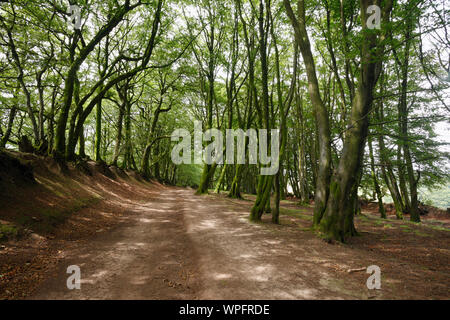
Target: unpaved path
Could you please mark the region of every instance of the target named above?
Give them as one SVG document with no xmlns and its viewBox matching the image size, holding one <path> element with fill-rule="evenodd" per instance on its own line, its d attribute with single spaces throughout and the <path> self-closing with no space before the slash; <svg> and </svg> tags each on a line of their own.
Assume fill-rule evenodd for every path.
<svg viewBox="0 0 450 320">
<path fill-rule="evenodd" d="M 76 248 L 65 253 L 65 259 L 60 263 L 60 267 L 54 278 L 45 283 L 31 299 L 193 299 L 198 287 L 194 272 L 196 268 L 197 259 L 192 242 L 187 233 L 183 215 L 183 203 L 178 195 L 178 190 L 165 190 L 159 194 L 152 194 L 148 203 L 127 203 L 124 199 L 125 217 L 124 226 L 99 236 L 87 243 L 80 243 Z M 66 272 L 69 265 L 79 266 L 81 270 L 81 290 L 68 290 L 66 283 L 69 276 Z"/>
<path fill-rule="evenodd" d="M 151 195 L 147 202 L 137 203 L 123 201 L 126 219 L 121 227 L 98 236 L 86 243 L 82 243 L 67 251 L 53 279 L 46 281 L 30 299 L 356 299 L 379 298 L 421 298 L 406 291 L 400 294 L 394 283 L 386 283 L 382 291 L 368 291 L 365 282 L 368 276 L 364 272 L 357 275 L 348 275 L 346 269 L 365 267 L 377 262 L 383 267 L 388 263 L 392 269 L 401 268 L 392 260 L 377 261 L 377 257 L 339 245 L 328 245 L 307 231 L 301 231 L 296 223 L 277 226 L 269 224 L 252 224 L 247 219 L 251 202 L 229 200 L 215 196 L 194 197 L 192 189 L 164 188 Z M 66 270 L 69 265 L 79 265 L 82 273 L 81 290 L 68 290 L 66 284 L 67 277 Z M 390 281 L 389 276 L 383 276 L 384 281 Z"/>
</svg>

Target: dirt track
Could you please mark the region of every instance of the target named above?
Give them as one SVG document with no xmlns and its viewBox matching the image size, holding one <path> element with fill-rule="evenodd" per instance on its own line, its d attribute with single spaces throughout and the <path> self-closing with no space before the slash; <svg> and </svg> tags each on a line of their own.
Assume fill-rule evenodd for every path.
<svg viewBox="0 0 450 320">
<path fill-rule="evenodd" d="M 315 264 L 309 253 L 307 244 L 295 245 L 294 240 L 289 238 L 289 233 L 268 229 L 260 225 L 250 224 L 246 218 L 248 211 L 246 206 L 238 205 L 223 199 L 214 199 L 214 204 L 209 196 L 194 198 L 192 190 L 178 189 L 167 189 L 158 194 L 154 194 L 148 203 L 126 204 L 128 218 L 123 227 L 102 235 L 65 253 L 65 257 L 61 262 L 56 277 L 45 282 L 31 299 L 301 299 L 364 298 L 363 286 L 336 286 L 337 281 L 326 269 Z M 68 290 L 66 286 L 66 268 L 71 265 L 79 265 L 82 273 L 82 290 Z"/>
<path fill-rule="evenodd" d="M 307 231 L 300 231 L 293 218 L 284 219 L 281 226 L 266 224 L 252 224 L 247 219 L 251 201 L 233 201 L 215 196 L 195 197 L 192 190 L 172 188 L 163 188 L 152 192 L 147 202 L 137 203 L 125 200 L 121 204 L 125 211 L 125 219 L 118 229 L 98 235 L 88 242 L 83 242 L 66 252 L 53 279 L 46 281 L 30 299 L 298 299 L 445 298 L 448 286 L 447 272 L 433 272 L 434 282 L 416 287 L 422 281 L 414 270 L 414 266 L 405 267 L 404 263 L 363 250 L 343 245 L 328 245 Z M 369 291 L 366 287 L 366 272 L 347 274 L 348 269 L 365 267 L 377 263 L 383 270 L 383 288 L 379 291 Z M 82 278 L 81 290 L 68 290 L 66 286 L 66 268 L 71 265 L 81 266 Z"/>
</svg>

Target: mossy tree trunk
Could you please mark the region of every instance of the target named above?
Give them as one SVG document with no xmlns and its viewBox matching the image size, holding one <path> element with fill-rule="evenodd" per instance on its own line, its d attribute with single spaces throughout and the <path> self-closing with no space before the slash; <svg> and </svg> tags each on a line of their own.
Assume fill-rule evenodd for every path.
<svg viewBox="0 0 450 320">
<path fill-rule="evenodd" d="M 259 1 L 259 15 L 258 19 L 259 33 L 259 49 L 261 66 L 262 94 L 262 101 L 261 108 L 258 113 L 262 116 L 260 126 L 270 132 L 271 124 L 274 121 L 271 121 L 270 105 L 270 100 L 268 80 L 268 59 L 267 46 L 269 33 L 266 30 L 266 23 L 269 27 L 272 23 L 271 20 L 270 7 L 269 3 L 262 0 Z M 274 176 L 260 176 L 259 179 L 256 201 L 251 211 L 250 218 L 251 221 L 261 221 L 261 218 L 264 212 L 270 212 L 270 197 L 273 186 Z M 266 141 L 271 141 L 270 135 Z M 270 144 L 267 150 L 271 149 Z"/>
<path fill-rule="evenodd" d="M 205 165 L 204 168 L 200 183 L 200 185 L 196 193 L 197 195 L 201 195 L 206 194 L 208 193 L 211 182 L 214 177 L 217 167 L 217 163 L 212 164 L 214 165 Z"/>
<path fill-rule="evenodd" d="M 79 154 L 80 158 L 84 159 L 86 158 L 85 147 L 85 139 L 84 134 L 85 133 L 81 134 L 79 142 Z"/>
<path fill-rule="evenodd" d="M 272 214 L 272 223 L 276 224 L 280 224 L 280 212 L 281 192 L 281 188 L 280 179 L 281 175 L 279 171 L 275 177 L 275 207 Z"/>
<path fill-rule="evenodd" d="M 221 189 L 224 182 L 225 177 L 226 175 L 227 165 L 225 164 L 222 169 L 220 176 L 216 184 L 216 187 L 214 193 L 220 194 Z"/>
<path fill-rule="evenodd" d="M 266 210 L 267 205 L 268 201 L 270 204 L 270 197 L 273 185 L 273 176 L 260 176 L 259 179 L 257 197 L 256 201 L 251 211 L 250 220 L 254 222 L 258 222 L 261 221 L 262 216 Z"/>
<path fill-rule="evenodd" d="M 382 70 L 383 63 L 382 59 L 377 59 L 384 50 L 383 40 L 385 39 L 384 31 L 378 40 L 378 31 L 368 30 L 366 24 L 368 19 L 367 8 L 371 4 L 369 0 L 361 0 L 361 19 L 363 23 L 363 33 L 361 70 L 358 87 L 352 106 L 348 128 L 340 161 L 337 170 L 332 179 L 329 197 L 324 215 L 320 225 L 320 231 L 326 239 L 344 242 L 349 238 L 357 234 L 354 224 L 354 205 L 359 183 L 359 176 L 354 174 L 362 169 L 362 163 L 368 130 L 369 120 L 367 116 L 372 110 L 374 89 L 377 83 Z M 388 24 L 393 3 L 389 1 L 385 5 L 383 15 L 383 23 Z"/>
<path fill-rule="evenodd" d="M 243 199 L 240 191 L 241 189 L 241 184 L 242 172 L 244 168 L 244 166 L 239 164 L 236 167 L 236 171 L 231 187 L 230 191 L 228 195 L 229 198 L 239 199 Z"/>
</svg>

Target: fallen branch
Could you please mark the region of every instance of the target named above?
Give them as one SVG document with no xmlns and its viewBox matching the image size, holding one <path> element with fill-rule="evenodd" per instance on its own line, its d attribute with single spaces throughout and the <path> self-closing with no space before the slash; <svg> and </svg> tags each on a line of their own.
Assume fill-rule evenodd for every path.
<svg viewBox="0 0 450 320">
<path fill-rule="evenodd" d="M 366 268 L 360 268 L 358 269 L 351 269 L 347 270 L 348 273 L 363 272 L 367 270 Z"/>
</svg>

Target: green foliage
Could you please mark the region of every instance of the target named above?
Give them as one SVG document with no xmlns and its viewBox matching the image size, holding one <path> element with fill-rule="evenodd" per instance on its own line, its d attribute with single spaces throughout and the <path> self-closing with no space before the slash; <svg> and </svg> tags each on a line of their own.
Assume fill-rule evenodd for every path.
<svg viewBox="0 0 450 320">
<path fill-rule="evenodd" d="M 199 186 L 202 174 L 202 170 L 203 170 L 202 166 L 198 165 L 179 165 L 177 168 L 177 185 L 183 187 L 189 187 L 196 188 Z"/>
<path fill-rule="evenodd" d="M 0 223 L 0 242 L 5 241 L 6 241 L 15 237 L 18 235 L 18 231 L 17 228 L 11 225 L 4 225 Z"/>
<path fill-rule="evenodd" d="M 421 192 L 421 198 L 420 196 L 421 201 L 425 203 L 427 205 L 431 205 L 442 209 L 445 210 L 450 207 L 450 184 L 448 184 L 448 185 L 433 189 L 422 189 Z"/>
</svg>

